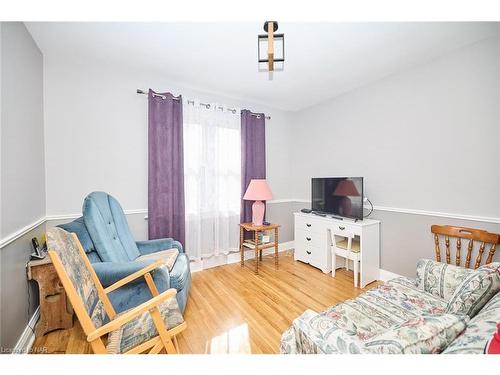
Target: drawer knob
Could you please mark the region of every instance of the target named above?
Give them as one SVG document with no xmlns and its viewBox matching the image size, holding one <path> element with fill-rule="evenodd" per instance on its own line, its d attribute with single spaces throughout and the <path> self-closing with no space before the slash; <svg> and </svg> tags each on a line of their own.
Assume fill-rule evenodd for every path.
<svg viewBox="0 0 500 375">
<path fill-rule="evenodd" d="M 311 252 L 310 251 L 306 251 L 307 254 L 311 255 Z"/>
<path fill-rule="evenodd" d="M 311 227 L 311 224 L 307 223 L 306 224 L 307 227 Z"/>
<path fill-rule="evenodd" d="M 342 226 L 339 226 L 339 227 L 340 230 L 344 230 L 346 228 Z"/>
<path fill-rule="evenodd" d="M 306 237 L 307 242 L 308 241 L 311 241 L 311 238 L 310 237 Z"/>
</svg>

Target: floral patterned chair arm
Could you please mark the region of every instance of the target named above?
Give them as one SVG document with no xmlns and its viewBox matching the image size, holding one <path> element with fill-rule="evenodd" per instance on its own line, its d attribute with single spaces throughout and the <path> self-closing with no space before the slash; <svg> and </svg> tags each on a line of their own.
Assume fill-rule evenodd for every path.
<svg viewBox="0 0 500 375">
<path fill-rule="evenodd" d="M 292 325 L 282 336 L 280 349 L 281 353 L 292 354 L 321 354 L 360 353 L 364 343 L 355 336 L 348 335 L 345 331 L 337 327 L 333 321 L 328 317 L 310 310 L 306 310 L 303 314 L 294 320 Z"/>
</svg>

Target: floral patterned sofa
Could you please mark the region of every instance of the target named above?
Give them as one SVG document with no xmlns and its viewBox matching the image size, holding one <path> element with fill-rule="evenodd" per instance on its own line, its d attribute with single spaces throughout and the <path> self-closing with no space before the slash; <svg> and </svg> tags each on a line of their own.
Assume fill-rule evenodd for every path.
<svg viewBox="0 0 500 375">
<path fill-rule="evenodd" d="M 483 353 L 485 345 L 496 329 L 496 325 L 500 320 L 500 263 L 492 263 L 473 270 L 424 259 L 417 263 L 417 279 L 401 278 L 394 279 L 353 299 L 334 306 L 320 313 L 308 310 L 294 320 L 292 326 L 284 332 L 281 340 L 280 351 L 285 354 L 332 353 Z"/>
</svg>

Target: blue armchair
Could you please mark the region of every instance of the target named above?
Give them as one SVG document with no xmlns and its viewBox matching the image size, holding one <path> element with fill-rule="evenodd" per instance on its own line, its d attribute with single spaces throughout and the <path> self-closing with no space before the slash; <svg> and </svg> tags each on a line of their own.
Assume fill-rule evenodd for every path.
<svg viewBox="0 0 500 375">
<path fill-rule="evenodd" d="M 178 248 L 179 254 L 171 271 L 164 267 L 156 270 L 152 275 L 155 283 L 160 293 L 170 288 L 176 288 L 179 308 L 184 312 L 191 283 L 191 276 L 188 257 L 184 252 L 181 243 L 170 238 L 136 242 L 131 235 L 123 210 L 117 200 L 104 192 L 94 192 L 86 196 L 83 207 L 83 216 L 69 223 L 59 226 L 62 228 L 77 235 L 104 288 L 154 262 L 155 259 L 140 260 L 140 256 L 156 253 L 160 251 L 172 248 Z M 110 293 L 110 299 L 116 311 L 120 312 L 136 306 L 150 299 L 151 295 L 148 287 L 144 280 L 139 280 Z"/>
</svg>

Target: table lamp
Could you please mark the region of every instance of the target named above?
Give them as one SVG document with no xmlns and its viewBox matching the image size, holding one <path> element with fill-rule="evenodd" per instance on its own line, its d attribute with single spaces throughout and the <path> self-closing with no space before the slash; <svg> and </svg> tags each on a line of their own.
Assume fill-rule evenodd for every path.
<svg viewBox="0 0 500 375">
<path fill-rule="evenodd" d="M 254 202 L 252 205 L 252 221 L 253 225 L 258 226 L 262 226 L 265 210 L 265 205 L 263 201 L 272 199 L 272 193 L 265 179 L 252 179 L 243 197 L 244 200 L 253 200 Z"/>
</svg>

